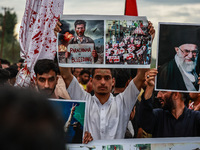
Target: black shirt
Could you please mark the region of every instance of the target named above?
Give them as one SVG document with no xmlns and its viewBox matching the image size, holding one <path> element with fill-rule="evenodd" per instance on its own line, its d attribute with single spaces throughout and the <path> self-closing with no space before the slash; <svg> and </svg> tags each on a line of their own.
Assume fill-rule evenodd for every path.
<svg viewBox="0 0 200 150">
<path fill-rule="evenodd" d="M 144 99 L 144 96 L 142 96 L 142 100 L 140 105 L 139 114 L 139 119 L 141 127 L 147 132 L 152 134 L 152 137 L 189 137 L 200 136 L 200 112 L 191 110 L 186 107 L 185 107 L 183 112 L 181 116 L 177 119 L 167 110 L 164 110 L 160 108 L 155 109 L 154 110 L 151 102 L 151 98 L 147 100 Z"/>
</svg>

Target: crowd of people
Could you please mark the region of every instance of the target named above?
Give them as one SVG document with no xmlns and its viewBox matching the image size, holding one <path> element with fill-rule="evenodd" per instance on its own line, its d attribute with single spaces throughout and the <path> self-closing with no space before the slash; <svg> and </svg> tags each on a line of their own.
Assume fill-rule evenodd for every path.
<svg viewBox="0 0 200 150">
<path fill-rule="evenodd" d="M 92 140 L 109 139 L 135 138 L 148 137 L 175 137 L 200 136 L 200 98 L 199 93 L 186 93 L 163 91 L 155 92 L 154 89 L 155 76 L 157 75 L 157 70 L 153 69 L 149 70 L 145 69 L 132 70 L 128 69 L 107 69 L 67 68 L 58 68 L 57 64 L 52 60 L 47 59 L 37 60 L 34 70 L 36 74 L 36 78 L 35 89 L 49 98 L 80 100 L 87 100 L 86 112 L 87 112 L 84 137 L 83 141 L 87 143 Z M 10 78 L 11 72 L 7 69 L 1 69 L 1 86 L 12 86 Z M 59 88 L 58 84 L 59 77 L 61 79 Z"/>
<path fill-rule="evenodd" d="M 125 69 L 97 68 L 90 69 L 84 68 L 59 68 L 57 64 L 54 60 L 44 59 L 39 59 L 35 65 L 34 69 L 36 76 L 34 89 L 39 93 L 44 95 L 49 98 L 79 100 L 87 100 L 84 131 L 83 136 L 83 143 L 87 143 L 94 140 L 104 140 L 130 138 L 155 137 L 187 137 L 200 136 L 200 97 L 199 93 L 191 93 L 189 94 L 177 92 L 164 91 L 154 92 L 155 78 L 158 72 L 157 69 L 139 69 L 135 70 Z M 1 138 L 9 135 L 11 131 L 20 132 L 24 132 L 24 137 L 28 137 L 26 133 L 30 133 L 35 139 L 35 134 L 41 131 L 45 137 L 41 136 L 48 142 L 54 140 L 54 144 L 62 144 L 65 123 L 61 121 L 57 121 L 54 112 L 46 102 L 41 107 L 38 103 L 40 102 L 35 99 L 46 99 L 43 97 L 39 98 L 35 96 L 35 92 L 31 94 L 21 94 L 28 92 L 17 89 L 11 91 L 2 90 L 0 91 L 1 101 L 1 111 L 0 120 L 3 122 L 1 130 L 5 130 L 10 132 L 2 134 Z M 19 61 L 19 64 L 10 65 L 1 59 L 0 80 L 1 87 L 12 86 L 15 84 L 11 80 L 11 73 L 15 77 L 17 73 L 11 72 L 14 67 L 16 71 L 23 66 L 23 62 Z M 151 35 L 155 33 L 151 23 L 149 23 L 149 32 Z M 11 98 L 7 105 L 7 98 L 11 96 Z M 33 120 L 34 124 L 28 122 Z M 12 112 L 16 110 L 17 114 Z M 62 128 L 63 134 L 60 131 Z M 6 92 L 10 94 L 5 95 Z M 32 101 L 38 101 L 35 103 Z M 60 137 L 57 139 L 54 137 Z M 31 140 L 26 138 L 24 139 Z"/>
<path fill-rule="evenodd" d="M 22 59 L 21 58 L 18 62 L 11 65 L 11 64 L 8 60 L 4 59 L 0 59 L 0 85 L 9 84 L 13 86 L 14 86 L 17 74 L 19 70 L 23 67 L 25 66 L 23 66 L 24 60 Z"/>
</svg>

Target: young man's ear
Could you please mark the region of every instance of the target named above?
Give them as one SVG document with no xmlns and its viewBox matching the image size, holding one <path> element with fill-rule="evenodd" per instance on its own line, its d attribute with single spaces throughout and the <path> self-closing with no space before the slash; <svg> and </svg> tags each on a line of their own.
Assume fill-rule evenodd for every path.
<svg viewBox="0 0 200 150">
<path fill-rule="evenodd" d="M 37 85 L 37 83 L 38 79 L 37 81 L 37 75 L 35 78 L 35 85 Z"/>
<path fill-rule="evenodd" d="M 112 79 L 112 85 L 114 88 L 115 84 L 116 81 L 114 77 Z"/>
</svg>

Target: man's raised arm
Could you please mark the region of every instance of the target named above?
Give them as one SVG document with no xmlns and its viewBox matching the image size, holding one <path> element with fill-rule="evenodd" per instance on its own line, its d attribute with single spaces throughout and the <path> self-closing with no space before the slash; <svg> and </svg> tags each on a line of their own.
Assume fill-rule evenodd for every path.
<svg viewBox="0 0 200 150">
<path fill-rule="evenodd" d="M 73 76 L 71 72 L 71 68 L 66 68 L 60 67 L 59 70 L 60 68 L 60 73 L 66 85 L 66 88 L 68 88 L 73 78 Z"/>
<path fill-rule="evenodd" d="M 145 73 L 147 74 L 145 75 L 146 81 L 146 89 L 144 95 L 145 100 L 147 100 L 151 98 L 152 97 L 153 89 L 154 91 L 155 82 L 155 78 L 158 72 L 157 69 L 154 68 L 152 69 Z"/>
<path fill-rule="evenodd" d="M 138 90 L 140 91 L 143 85 L 144 85 L 145 79 L 145 73 L 150 69 L 138 69 L 137 71 L 137 75 L 136 76 L 133 80 L 134 83 Z"/>
<path fill-rule="evenodd" d="M 145 76 L 146 82 L 145 80 L 146 88 L 144 94 L 142 95 L 142 99 L 139 108 L 139 123 L 144 130 L 149 133 L 153 133 L 153 131 L 156 121 L 156 116 L 158 116 L 154 114 L 156 113 L 153 109 L 153 107 L 151 103 L 151 99 L 155 84 L 155 77 L 157 74 L 157 69 L 152 69 L 147 72 L 146 72 Z"/>
<path fill-rule="evenodd" d="M 57 38 L 57 35 L 60 31 L 61 33 L 61 29 L 60 26 L 62 25 L 59 20 L 58 22 L 57 20 L 57 22 L 54 29 L 54 33 Z"/>
</svg>

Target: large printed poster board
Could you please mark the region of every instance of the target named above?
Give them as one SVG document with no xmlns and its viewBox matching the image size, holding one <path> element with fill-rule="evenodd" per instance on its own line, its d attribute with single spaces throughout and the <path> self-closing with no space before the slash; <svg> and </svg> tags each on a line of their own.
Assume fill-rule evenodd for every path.
<svg viewBox="0 0 200 150">
<path fill-rule="evenodd" d="M 66 143 L 82 143 L 83 137 L 83 132 L 85 121 L 85 113 L 86 101 L 80 100 L 82 101 L 72 100 L 65 100 L 53 99 L 49 99 L 49 100 L 61 116 L 57 116 L 60 118 L 65 122 L 63 126 L 63 131 L 65 135 L 65 139 Z"/>
<path fill-rule="evenodd" d="M 158 48 L 157 63 L 158 73 L 156 83 L 156 89 L 159 90 L 173 91 L 188 92 L 199 92 L 200 90 L 198 82 L 199 72 L 199 59 L 200 37 L 200 24 L 195 24 L 173 23 L 159 23 L 159 39 Z"/>
<path fill-rule="evenodd" d="M 66 144 L 67 150 L 199 150 L 200 148 L 200 138 L 158 138 L 154 139 L 146 138 L 144 139 L 131 139 L 107 140 L 95 141 L 91 142 L 88 144 Z"/>
<path fill-rule="evenodd" d="M 120 16 L 95 16 L 89 15 L 85 16 L 79 15 L 64 15 L 60 21 L 62 25 L 61 28 L 62 31 L 58 34 L 58 58 L 59 66 L 64 67 L 72 67 L 100 68 L 124 68 L 125 65 L 127 69 L 128 68 L 149 68 L 151 61 L 151 48 L 152 42 L 151 37 L 148 33 L 148 22 L 146 17 Z"/>
</svg>

